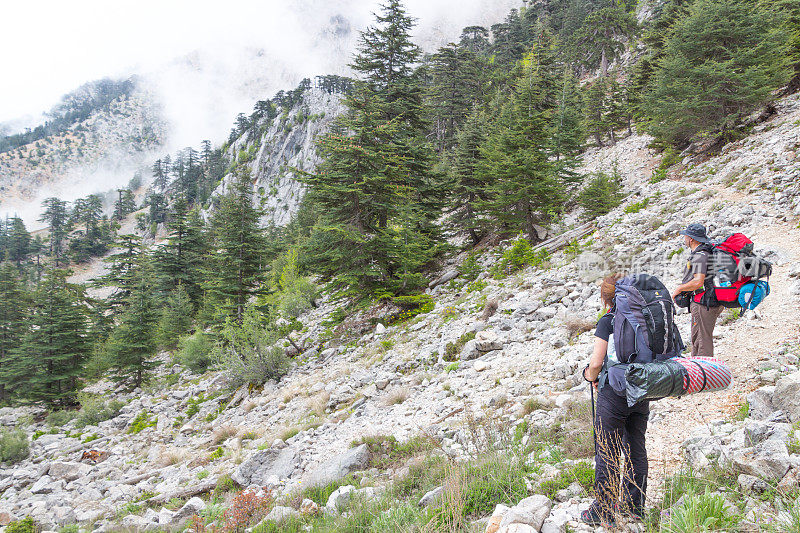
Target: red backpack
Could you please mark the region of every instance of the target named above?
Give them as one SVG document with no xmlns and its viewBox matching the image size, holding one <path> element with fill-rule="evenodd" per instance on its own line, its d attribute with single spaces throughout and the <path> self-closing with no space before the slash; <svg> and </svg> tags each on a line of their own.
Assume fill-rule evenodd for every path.
<svg viewBox="0 0 800 533">
<path fill-rule="evenodd" d="M 721 306 L 732 308 L 741 307 L 739 300 L 739 294 L 741 287 L 754 279 L 758 281 L 769 277 L 772 272 L 772 264 L 753 253 L 753 242 L 742 233 L 734 233 L 724 241 L 710 247 L 708 269 L 704 285 L 704 291 L 694 295 L 694 301 L 710 307 Z"/>
</svg>

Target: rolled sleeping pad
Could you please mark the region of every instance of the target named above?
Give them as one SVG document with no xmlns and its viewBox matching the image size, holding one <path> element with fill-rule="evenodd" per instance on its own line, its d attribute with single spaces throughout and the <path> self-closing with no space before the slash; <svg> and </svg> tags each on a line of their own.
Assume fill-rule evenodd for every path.
<svg viewBox="0 0 800 533">
<path fill-rule="evenodd" d="M 761 279 L 757 284 L 752 282 L 744 284 L 739 291 L 738 302 L 741 307 L 745 309 L 753 309 L 758 306 L 761 302 L 770 292 L 770 287 L 767 281 Z"/>
<path fill-rule="evenodd" d="M 688 380 L 685 384 L 686 394 L 698 392 L 715 392 L 726 388 L 731 385 L 732 378 L 732 374 L 728 366 L 719 359 L 707 357 L 698 357 L 694 358 L 675 358 L 674 360 L 683 366 L 686 370 L 688 374 Z"/>
<path fill-rule="evenodd" d="M 632 406 L 643 400 L 655 400 L 667 397 L 677 397 L 697 392 L 714 392 L 728 387 L 733 379 L 729 368 L 720 360 L 713 358 L 690 358 L 676 357 L 665 361 L 641 364 L 633 363 L 629 365 L 626 374 L 626 396 L 628 405 Z"/>
</svg>

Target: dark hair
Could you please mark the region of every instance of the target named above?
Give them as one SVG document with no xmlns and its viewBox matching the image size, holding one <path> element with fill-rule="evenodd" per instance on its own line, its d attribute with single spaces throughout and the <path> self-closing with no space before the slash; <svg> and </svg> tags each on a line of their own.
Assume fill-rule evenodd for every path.
<svg viewBox="0 0 800 533">
<path fill-rule="evenodd" d="M 615 291 L 616 282 L 624 276 L 618 273 L 605 277 L 601 285 L 600 292 L 601 300 L 604 305 L 609 308 L 613 307 L 613 302 Z"/>
</svg>

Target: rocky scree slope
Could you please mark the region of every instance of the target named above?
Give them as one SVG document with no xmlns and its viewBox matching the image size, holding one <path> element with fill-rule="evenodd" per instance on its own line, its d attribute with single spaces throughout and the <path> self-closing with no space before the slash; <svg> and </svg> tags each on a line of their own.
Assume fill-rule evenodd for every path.
<svg viewBox="0 0 800 533">
<path fill-rule="evenodd" d="M 270 489 L 279 498 L 283 514 L 297 489 L 362 471 L 362 486 L 344 490 L 375 498 L 391 480 L 409 472 L 405 463 L 379 469 L 369 463 L 369 448 L 350 444 L 367 436 L 391 436 L 402 442 L 423 435 L 437 445 L 433 452 L 461 460 L 473 457 L 481 445 L 471 428 L 496 426 L 519 434 L 524 444 L 534 443 L 558 424 L 575 429 L 569 438 L 587 444 L 588 390 L 580 375 L 593 343 L 591 329 L 600 307 L 597 278 L 609 269 L 631 267 L 659 275 L 670 288 L 677 284 L 687 251 L 680 252 L 679 228 L 692 221 L 706 222 L 715 237 L 737 230 L 753 236 L 759 252 L 774 263 L 773 292 L 760 309 L 760 317 L 726 318 L 718 330 L 718 355 L 732 366 L 736 378 L 730 391 L 654 402 L 647 439 L 652 462 L 649 484 L 653 504 L 659 497 L 660 481 L 687 460 L 698 469 L 719 463 L 739 469 L 742 491 L 761 490 L 757 479 L 797 487 L 800 458 L 797 445 L 800 398 L 799 350 L 800 260 L 798 217 L 800 210 L 799 104 L 796 95 L 780 102 L 778 114 L 745 139 L 726 147 L 723 153 L 700 164 L 688 163 L 672 170 L 667 179 L 653 184 L 642 170 L 657 165 L 657 158 L 643 147 L 647 139 L 637 136 L 586 154 L 585 168 L 618 168 L 634 191 L 621 206 L 596 221 L 598 230 L 565 251 L 553 254 L 546 263 L 497 280 L 489 272 L 509 242 L 478 257 L 482 272 L 472 283 L 457 275 L 458 258 L 451 260 L 452 281 L 428 290 L 436 305 L 432 311 L 396 325 L 378 328 L 344 342 L 331 339 L 324 321 L 333 309 L 327 303 L 300 318 L 309 326 L 301 342 L 308 347 L 288 377 L 260 389 L 230 391 L 221 372 L 195 376 L 167 363 L 154 386 L 127 394 L 102 381 L 88 391 L 126 402 L 116 417 L 76 431 L 73 421 L 56 428 L 28 420 L 35 408 L 0 409 L 0 422 L 5 426 L 23 425 L 33 439 L 31 458 L 0 471 L 0 520 L 30 516 L 51 527 L 77 522 L 95 530 L 175 528 L 207 503 L 198 497 L 182 503 L 194 491 L 202 492 L 231 477 L 237 484 Z M 551 498 L 540 494 L 509 509 L 503 505 L 475 524 L 478 529 L 511 531 L 591 531 L 577 522 L 578 512 L 592 500 L 575 482 Z M 538 450 L 529 458 L 542 466 L 525 480 L 531 494 L 576 461 L 552 450 Z M 778 510 L 755 496 L 741 499 L 749 521 L 776 515 Z M 684 337 L 689 338 L 689 316 L 677 317 Z M 750 406 L 750 417 L 737 416 L 744 401 Z M 160 507 L 177 495 L 182 506 Z M 578 222 L 572 218 L 554 232 Z"/>
</svg>

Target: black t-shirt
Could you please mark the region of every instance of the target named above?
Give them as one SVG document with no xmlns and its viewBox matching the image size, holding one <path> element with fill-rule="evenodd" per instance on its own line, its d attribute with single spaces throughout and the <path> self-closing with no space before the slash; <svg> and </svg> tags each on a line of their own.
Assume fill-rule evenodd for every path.
<svg viewBox="0 0 800 533">
<path fill-rule="evenodd" d="M 598 320 L 596 329 L 595 336 L 604 340 L 608 341 L 610 337 L 613 332 L 613 314 L 607 313 L 602 317 Z"/>
</svg>

